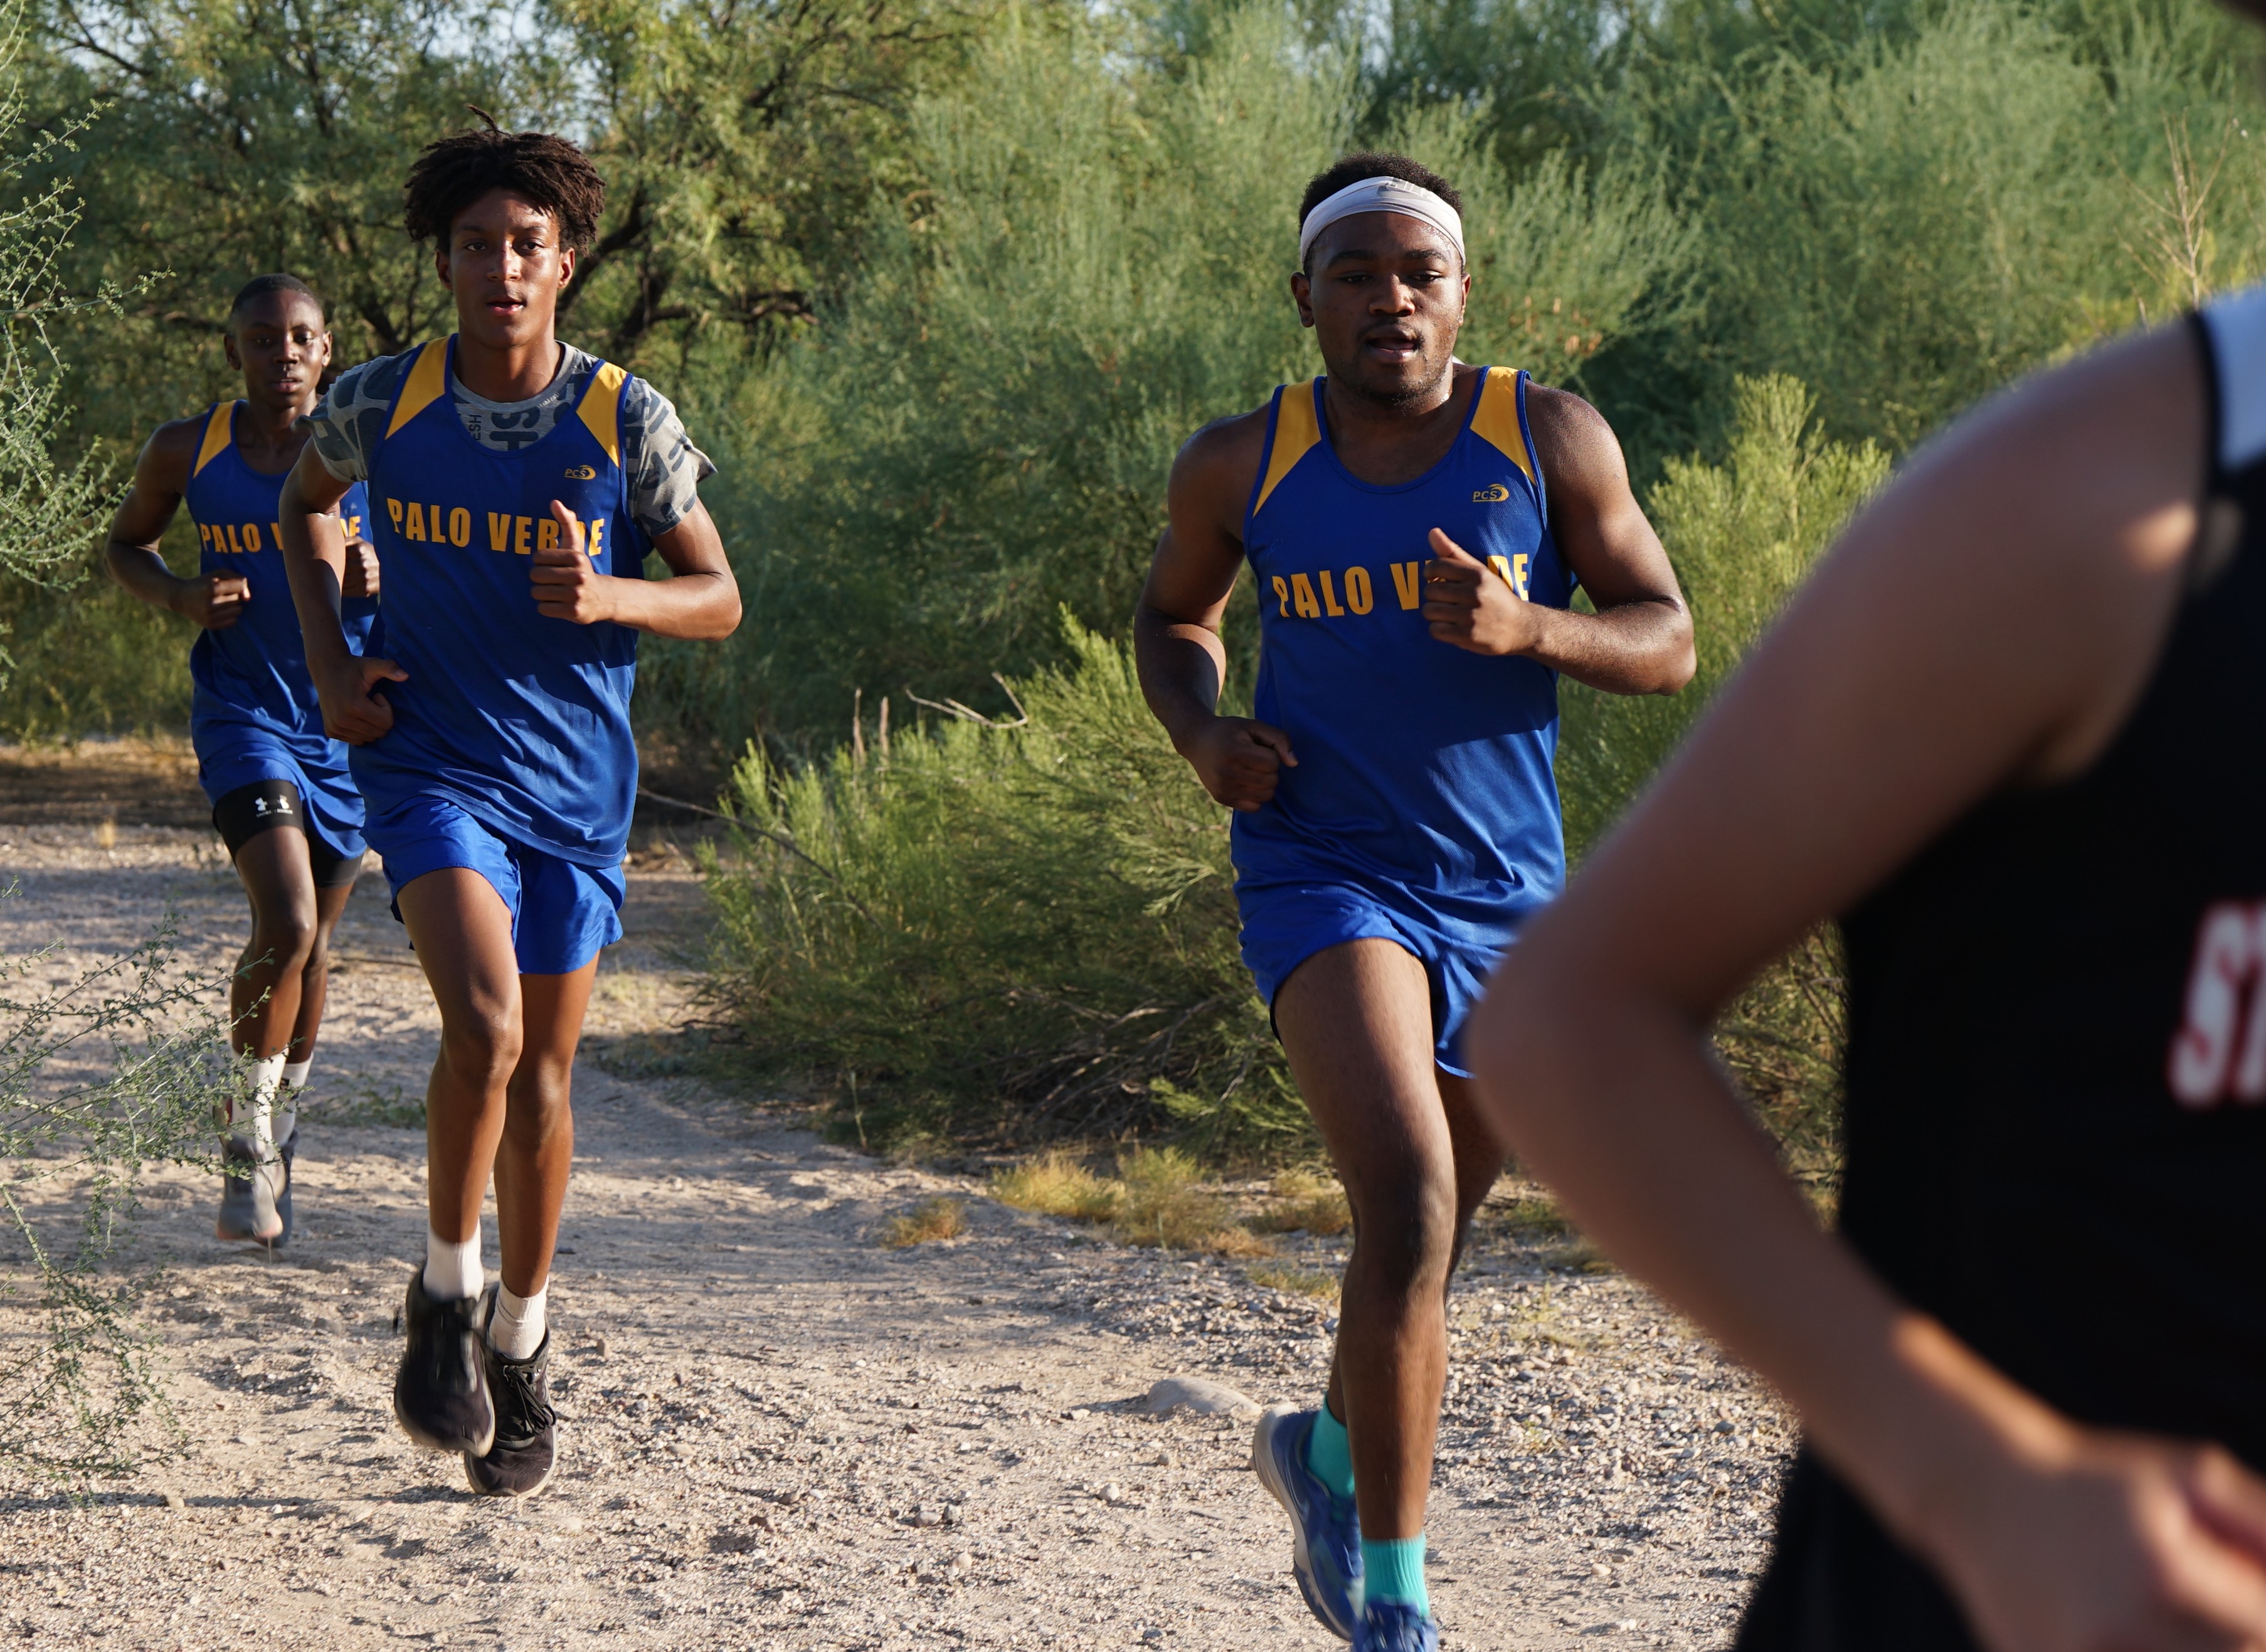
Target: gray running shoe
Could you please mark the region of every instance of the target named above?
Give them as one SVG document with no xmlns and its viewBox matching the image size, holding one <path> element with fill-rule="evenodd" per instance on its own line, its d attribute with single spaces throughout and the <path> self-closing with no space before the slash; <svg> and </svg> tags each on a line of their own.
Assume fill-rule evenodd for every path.
<svg viewBox="0 0 2266 1652">
<path fill-rule="evenodd" d="M 541 1490 L 552 1476 L 555 1462 L 555 1412 L 548 1401 L 546 1375 L 551 1337 L 548 1328 L 538 1349 L 526 1360 L 509 1360 L 497 1352 L 485 1334 L 493 1319 L 496 1297 L 493 1286 L 483 1299 L 480 1343 L 486 1380 L 496 1414 L 495 1434 L 489 1450 L 481 1455 L 467 1451 L 463 1457 L 471 1488 L 484 1495 L 527 1497 Z"/>
<path fill-rule="evenodd" d="M 420 1268 L 413 1269 L 403 1311 L 406 1344 L 398 1370 L 393 1392 L 394 1414 L 406 1433 L 419 1444 L 443 1451 L 485 1455 L 494 1442 L 497 1419 L 486 1381 L 478 1320 L 479 1299 L 437 1302 L 427 1296 Z"/>
<path fill-rule="evenodd" d="M 281 1231 L 272 1244 L 279 1249 L 289 1243 L 294 1232 L 292 1191 L 293 1170 L 296 1150 L 296 1131 L 295 1127 L 291 1134 L 277 1149 L 282 1166 L 281 1189 L 275 1199 L 275 1210 L 281 1224 Z"/>
<path fill-rule="evenodd" d="M 231 1131 L 223 1143 L 223 1187 L 216 1233 L 219 1239 L 274 1245 L 286 1232 L 286 1224 L 277 1210 L 277 1197 L 284 1186 L 287 1173 L 282 1156 L 272 1147 L 263 1158 L 251 1139 Z"/>
</svg>

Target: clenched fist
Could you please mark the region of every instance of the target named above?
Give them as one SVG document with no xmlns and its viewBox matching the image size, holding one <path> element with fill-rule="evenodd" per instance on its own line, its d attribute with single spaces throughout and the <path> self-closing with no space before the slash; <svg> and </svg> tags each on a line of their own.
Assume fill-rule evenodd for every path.
<svg viewBox="0 0 2266 1652">
<path fill-rule="evenodd" d="M 345 574 L 342 583 L 342 596 L 351 598 L 375 598 L 379 596 L 381 580 L 379 561 L 374 545 L 367 540 L 356 539 L 347 543 L 345 548 Z"/>
<path fill-rule="evenodd" d="M 1202 725 L 1180 748 L 1210 794 L 1220 804 L 1240 812 L 1253 812 L 1275 797 L 1281 768 L 1297 764 L 1285 732 L 1252 719 L 1216 716 Z"/>
<path fill-rule="evenodd" d="M 227 629 L 237 622 L 249 600 L 248 582 L 244 577 L 214 574 L 182 581 L 172 594 L 171 603 L 172 609 L 208 630 Z"/>
<path fill-rule="evenodd" d="M 1493 568 L 1477 559 L 1436 527 L 1429 534 L 1435 558 L 1425 564 L 1423 617 L 1435 638 L 1482 655 L 1506 655 L 1528 652 L 1539 640 L 1541 623 L 1530 604 Z"/>
</svg>

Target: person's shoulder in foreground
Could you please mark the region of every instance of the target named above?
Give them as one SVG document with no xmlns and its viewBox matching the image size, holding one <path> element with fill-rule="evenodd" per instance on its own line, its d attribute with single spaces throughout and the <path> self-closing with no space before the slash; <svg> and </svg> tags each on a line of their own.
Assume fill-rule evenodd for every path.
<svg viewBox="0 0 2266 1652">
<path fill-rule="evenodd" d="M 1896 1602 L 1937 1585 L 1893 1558 L 1916 1554 L 1944 1590 L 1938 1621 L 1996 1649 L 2266 1646 L 2266 1481 L 2205 1436 L 2266 1412 L 2266 1371 L 2249 1361 L 2183 1387 L 2178 1374 L 2226 1340 L 2192 1292 L 2158 1304 L 2138 1367 L 2109 1345 L 2132 1332 L 2098 1311 L 2102 1264 L 2134 1243 L 2128 1203 L 2075 1196 L 2069 1184 L 2153 1188 L 2164 1221 L 2210 1267 L 2205 1233 L 2255 1235 L 2266 1129 L 2174 1096 L 2167 1078 L 2206 883 L 2253 900 L 2266 888 L 2266 784 L 2199 786 L 2182 780 L 2265 740 L 2266 544 L 2253 530 L 2224 548 L 2244 574 L 2207 579 L 2197 532 L 2213 473 L 2213 361 L 2230 366 L 2224 309 L 2211 329 L 2173 328 L 2124 340 L 1999 397 L 1926 450 L 1855 522 L 1645 799 L 1509 956 L 1473 1025 L 1474 1057 L 1488 1115 L 1590 1234 L 1763 1375 L 1802 1413 L 1809 1447 L 1781 1517 L 1780 1552 L 1741 1644 L 1776 1648 L 1795 1620 L 1845 1625 L 1821 1645 L 1888 1647 Z M 1864 1052 L 1852 1068 L 1844 1232 L 1822 1233 L 1712 1056 L 1707 1028 L 1743 983 L 1816 924 L 1847 913 Z M 2057 1243 L 2010 1242 L 1980 1259 L 1963 1242 L 2009 1202 L 2050 1215 Z M 2156 777 L 2154 824 L 2103 834 L 2131 801 L 2107 775 Z M 1875 953 L 1886 925 L 1901 965 L 1955 984 L 1926 1006 Z M 2116 875 L 2039 881 L 2036 865 L 2096 868 L 2104 835 L 2119 841 Z M 2043 1118 L 2067 1129 L 2007 1155 L 2008 1132 Z M 2261 1292 L 2249 1269 L 2212 1275 L 2240 1303 Z M 2050 1398 L 2131 1366 L 2081 1407 Z M 2231 363 L 2244 384 L 2266 380 L 2266 347 Z M 1996 1314 L 1970 1308 L 1992 1268 L 2021 1273 L 1992 1290 Z M 2063 1192 L 2030 1180 L 2025 1156 L 2059 1166 Z M 1977 955 L 2005 965 L 1995 981 L 1963 983 Z M 1828 1506 L 1842 1510 L 1831 1544 L 1810 1531 Z M 2179 1400 L 2231 1384 L 2240 1403 Z"/>
</svg>

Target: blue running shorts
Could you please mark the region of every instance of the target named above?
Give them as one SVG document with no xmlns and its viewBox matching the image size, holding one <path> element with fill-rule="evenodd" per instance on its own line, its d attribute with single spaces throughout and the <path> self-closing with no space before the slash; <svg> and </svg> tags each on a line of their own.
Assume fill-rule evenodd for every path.
<svg viewBox="0 0 2266 1652">
<path fill-rule="evenodd" d="M 1429 984 L 1437 1066 L 1460 1078 L 1472 1076 L 1460 1057 L 1460 1033 L 1517 927 L 1513 919 L 1492 933 L 1464 923 L 1456 935 L 1429 918 L 1417 899 L 1394 900 L 1358 882 L 1339 878 L 1256 884 L 1239 879 L 1236 892 L 1241 915 L 1240 953 L 1271 1012 L 1278 988 L 1300 964 L 1321 951 L 1355 939 L 1375 939 L 1394 941 L 1422 964 Z"/>
<path fill-rule="evenodd" d="M 216 806 L 223 797 L 261 781 L 287 780 L 296 789 L 302 800 L 302 827 L 338 860 L 352 859 L 364 852 L 362 801 L 342 762 L 335 766 L 308 760 L 306 754 L 266 727 L 248 720 L 205 723 L 195 731 L 194 745 L 199 759 L 199 778 L 208 801 Z"/>
<path fill-rule="evenodd" d="M 419 877 L 442 868 L 459 867 L 475 871 L 493 887 L 510 911 L 517 963 L 522 975 L 562 975 L 577 970 L 624 934 L 618 914 L 626 892 L 621 869 L 584 866 L 509 839 L 445 798 L 419 794 L 369 818 L 364 831 L 382 858 L 398 920 L 399 891 Z"/>
</svg>

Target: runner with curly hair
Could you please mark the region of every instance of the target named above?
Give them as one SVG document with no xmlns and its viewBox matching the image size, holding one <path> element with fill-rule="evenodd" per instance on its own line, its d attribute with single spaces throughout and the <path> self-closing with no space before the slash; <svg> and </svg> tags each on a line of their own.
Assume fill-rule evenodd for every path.
<svg viewBox="0 0 2266 1652">
<path fill-rule="evenodd" d="M 565 138 L 489 127 L 432 143 L 411 169 L 404 218 L 456 301 L 457 333 L 344 374 L 312 417 L 313 440 L 286 486 L 281 523 L 311 669 L 329 730 L 353 746 L 352 771 L 369 804 L 368 832 L 442 1012 L 442 1048 L 428 1089 L 429 1228 L 424 1264 L 409 1279 L 394 1412 L 413 1439 L 462 1454 L 474 1489 L 523 1496 L 544 1486 L 555 1463 L 555 1418 L 546 1398 L 547 1284 L 571 1161 L 570 1073 L 601 948 L 617 939 L 638 761 L 628 720 L 639 633 L 719 640 L 736 628 L 741 602 L 720 537 L 696 490 L 713 468 L 691 442 L 671 405 L 647 384 L 557 339 L 557 307 L 597 228 L 605 186 L 586 157 Z M 360 658 L 340 625 L 334 501 L 363 482 L 389 578 L 383 612 Z M 479 1213 L 491 1175 L 496 1190 L 501 1278 L 485 1292 Z M 670 577 L 644 577 L 649 552 Z"/>
</svg>

